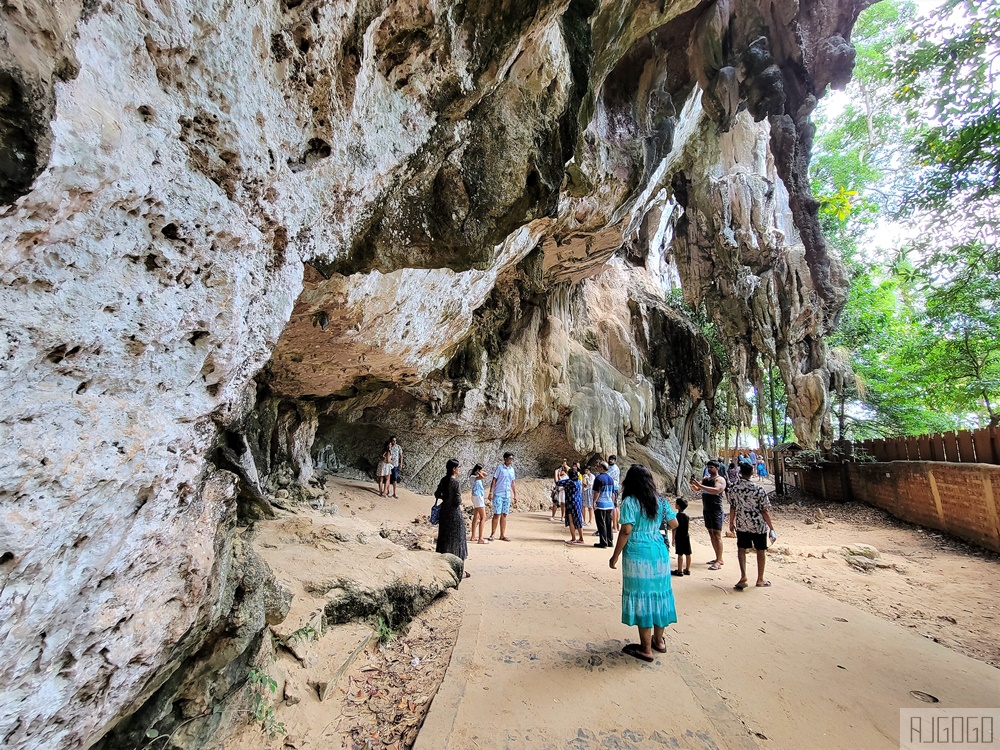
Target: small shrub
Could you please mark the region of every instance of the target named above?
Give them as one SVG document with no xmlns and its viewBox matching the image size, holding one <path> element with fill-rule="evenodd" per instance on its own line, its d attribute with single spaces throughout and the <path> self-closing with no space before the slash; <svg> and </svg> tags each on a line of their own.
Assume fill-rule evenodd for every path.
<svg viewBox="0 0 1000 750">
<path fill-rule="evenodd" d="M 257 724 L 263 733 L 267 734 L 269 739 L 273 739 L 280 735 L 287 735 L 287 729 L 284 723 L 277 721 L 275 709 L 269 700 L 268 693 L 274 693 L 277 688 L 277 682 L 264 671 L 254 668 L 248 672 L 248 688 L 252 693 L 252 703 L 250 711 L 251 723 Z"/>
</svg>

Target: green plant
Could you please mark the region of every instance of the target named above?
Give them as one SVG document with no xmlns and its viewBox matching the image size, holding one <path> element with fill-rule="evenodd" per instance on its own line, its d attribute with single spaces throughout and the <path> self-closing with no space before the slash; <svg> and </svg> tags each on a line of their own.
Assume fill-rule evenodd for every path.
<svg viewBox="0 0 1000 750">
<path fill-rule="evenodd" d="M 374 625 L 374 630 L 380 644 L 383 644 L 391 642 L 395 635 L 394 631 L 387 621 L 383 617 L 379 616 Z"/>
<path fill-rule="evenodd" d="M 318 633 L 314 626 L 309 622 L 287 636 L 283 643 L 287 644 L 295 640 L 299 640 L 310 641 L 318 639 Z"/>
<path fill-rule="evenodd" d="M 250 711 L 251 721 L 259 726 L 261 730 L 271 739 L 287 733 L 287 729 L 284 723 L 277 721 L 275 710 L 268 697 L 268 693 L 275 693 L 278 683 L 265 672 L 255 668 L 251 668 L 248 674 L 248 688 L 252 693 L 252 703 Z"/>
</svg>

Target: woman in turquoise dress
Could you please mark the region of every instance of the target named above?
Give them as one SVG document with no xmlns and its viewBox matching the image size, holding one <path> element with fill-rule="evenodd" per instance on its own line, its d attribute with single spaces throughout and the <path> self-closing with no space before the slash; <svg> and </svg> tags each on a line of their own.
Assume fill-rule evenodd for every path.
<svg viewBox="0 0 1000 750">
<path fill-rule="evenodd" d="M 627 644 L 622 651 L 644 662 L 653 662 L 655 652 L 663 653 L 667 650 L 664 635 L 665 627 L 677 621 L 671 583 L 671 569 L 668 549 L 659 532 L 664 522 L 669 530 L 677 527 L 676 513 L 668 501 L 658 498 L 654 480 L 649 470 L 641 465 L 633 465 L 629 470 L 622 485 L 623 500 L 620 512 L 620 530 L 615 549 L 610 561 L 610 567 L 615 570 L 620 556 L 622 560 L 622 623 L 638 627 L 640 644 Z"/>
</svg>

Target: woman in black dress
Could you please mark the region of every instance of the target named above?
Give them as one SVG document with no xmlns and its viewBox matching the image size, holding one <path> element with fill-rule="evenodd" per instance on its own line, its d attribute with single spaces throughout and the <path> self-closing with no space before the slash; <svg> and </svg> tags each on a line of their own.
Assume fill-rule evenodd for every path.
<svg viewBox="0 0 1000 750">
<path fill-rule="evenodd" d="M 459 462 L 453 458 L 447 461 L 446 474 L 441 480 L 434 494 L 441 502 L 441 508 L 436 549 L 437 553 L 449 553 L 458 557 L 464 562 L 468 556 L 465 520 L 461 505 L 461 491 L 458 477 L 459 469 Z M 464 571 L 464 577 L 469 577 L 469 573 Z"/>
</svg>

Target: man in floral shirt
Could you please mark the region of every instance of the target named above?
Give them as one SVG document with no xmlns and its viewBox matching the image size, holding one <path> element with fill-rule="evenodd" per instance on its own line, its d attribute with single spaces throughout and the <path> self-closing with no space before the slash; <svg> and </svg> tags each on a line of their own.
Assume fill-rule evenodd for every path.
<svg viewBox="0 0 1000 750">
<path fill-rule="evenodd" d="M 768 587 L 772 583 L 764 579 L 767 545 L 770 537 L 774 539 L 774 528 L 769 514 L 770 503 L 765 490 L 751 481 L 754 469 L 751 464 L 741 464 L 740 469 L 740 480 L 729 486 L 727 491 L 731 504 L 729 518 L 730 531 L 736 531 L 741 580 L 733 587 L 737 590 L 742 590 L 748 587 L 746 564 L 747 551 L 752 547 L 756 550 L 757 560 L 757 587 Z"/>
</svg>

